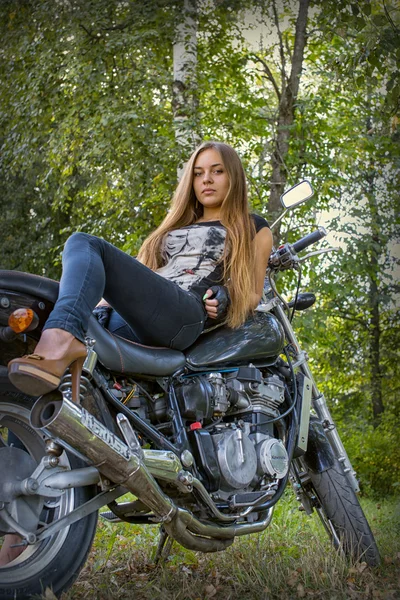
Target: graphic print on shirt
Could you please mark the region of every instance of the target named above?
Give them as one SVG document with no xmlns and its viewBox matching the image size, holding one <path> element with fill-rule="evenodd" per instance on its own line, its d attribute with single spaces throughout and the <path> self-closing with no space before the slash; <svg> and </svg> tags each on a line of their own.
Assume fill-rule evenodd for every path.
<svg viewBox="0 0 400 600">
<path fill-rule="evenodd" d="M 168 233 L 162 248 L 162 254 L 165 265 L 157 270 L 158 274 L 174 282 L 187 291 L 209 276 L 219 267 L 218 262 L 223 254 L 226 233 L 226 229 L 222 226 L 191 225 Z"/>
</svg>

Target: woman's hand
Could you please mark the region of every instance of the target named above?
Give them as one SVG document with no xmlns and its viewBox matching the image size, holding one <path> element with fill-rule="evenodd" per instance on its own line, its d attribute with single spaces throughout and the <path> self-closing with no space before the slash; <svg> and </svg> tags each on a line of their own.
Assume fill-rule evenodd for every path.
<svg viewBox="0 0 400 600">
<path fill-rule="evenodd" d="M 93 311 L 94 315 L 98 321 L 103 327 L 107 328 L 111 314 L 112 308 L 103 298 L 96 306 Z"/>
<path fill-rule="evenodd" d="M 208 317 L 214 320 L 216 320 L 226 316 L 227 309 L 230 303 L 230 299 L 228 291 L 225 286 L 213 286 L 208 289 L 203 297 L 203 299 Z"/>
</svg>

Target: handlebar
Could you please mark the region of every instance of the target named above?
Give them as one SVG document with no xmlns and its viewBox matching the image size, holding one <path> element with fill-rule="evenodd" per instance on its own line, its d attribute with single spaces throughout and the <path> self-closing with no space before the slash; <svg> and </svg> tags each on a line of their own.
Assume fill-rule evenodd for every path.
<svg viewBox="0 0 400 600">
<path fill-rule="evenodd" d="M 309 234 L 297 241 L 292 244 L 293 250 L 297 253 L 303 250 L 309 246 L 315 243 L 327 235 L 327 231 L 323 227 L 319 227 L 319 229 Z"/>
<path fill-rule="evenodd" d="M 320 240 L 322 238 L 327 235 L 327 231 L 323 227 L 319 227 L 317 230 L 309 234 L 292 244 L 287 243 L 281 246 L 270 256 L 269 263 L 269 267 L 274 270 L 280 271 L 292 268 L 302 260 L 298 258 L 297 253 Z"/>
</svg>

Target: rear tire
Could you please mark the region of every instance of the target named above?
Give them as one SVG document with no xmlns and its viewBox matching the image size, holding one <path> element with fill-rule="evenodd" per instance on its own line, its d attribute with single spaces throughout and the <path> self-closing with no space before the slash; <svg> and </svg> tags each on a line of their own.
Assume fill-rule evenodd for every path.
<svg viewBox="0 0 400 600">
<path fill-rule="evenodd" d="M 49 587 L 57 597 L 72 585 L 85 563 L 94 538 L 97 522 L 97 511 L 82 519 L 41 542 L 29 547 L 8 565 L 0 567 L 0 600 L 20 600 L 40 596 Z M 34 400 L 12 389 L 9 383 L 0 387 L 0 442 L 7 444 L 7 439 L 17 439 L 17 446 L 20 442 L 35 461 L 39 462 L 41 456 L 45 454 L 44 435 L 30 427 L 29 416 Z M 95 491 L 93 487 L 68 489 L 54 504 L 45 504 L 41 517 L 48 522 L 54 521 L 90 499 Z M 66 454 L 65 460 L 70 469 L 85 466 L 74 455 Z M 3 539 L 0 534 L 0 546 Z"/>
<path fill-rule="evenodd" d="M 341 548 L 347 557 L 366 562 L 371 568 L 380 564 L 380 555 L 373 535 L 367 520 L 361 507 L 358 498 L 337 460 L 333 466 L 319 474 L 309 472 L 313 487 L 320 504 L 318 511 L 325 527 L 331 535 L 335 546 Z"/>
</svg>

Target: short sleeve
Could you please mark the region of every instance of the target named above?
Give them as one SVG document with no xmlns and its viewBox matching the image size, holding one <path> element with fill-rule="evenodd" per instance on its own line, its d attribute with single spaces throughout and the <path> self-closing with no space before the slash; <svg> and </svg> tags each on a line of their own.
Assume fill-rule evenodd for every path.
<svg viewBox="0 0 400 600">
<path fill-rule="evenodd" d="M 262 229 L 266 227 L 269 228 L 269 224 L 268 223 L 264 218 L 254 213 L 250 216 L 252 216 L 255 226 L 256 233 L 257 233 Z"/>
</svg>

